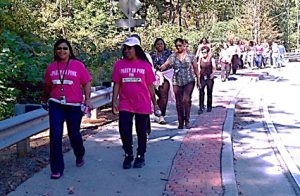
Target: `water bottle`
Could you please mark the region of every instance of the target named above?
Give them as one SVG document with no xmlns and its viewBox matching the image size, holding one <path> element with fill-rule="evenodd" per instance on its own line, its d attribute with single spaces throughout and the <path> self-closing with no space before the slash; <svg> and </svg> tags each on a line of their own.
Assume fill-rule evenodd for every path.
<svg viewBox="0 0 300 196">
<path fill-rule="evenodd" d="M 83 105 L 81 105 L 81 109 L 83 113 L 86 118 L 91 118 L 91 108 L 87 106 Z"/>
<path fill-rule="evenodd" d="M 155 116 L 160 117 L 162 114 L 160 109 L 158 109 L 154 111 Z"/>
</svg>

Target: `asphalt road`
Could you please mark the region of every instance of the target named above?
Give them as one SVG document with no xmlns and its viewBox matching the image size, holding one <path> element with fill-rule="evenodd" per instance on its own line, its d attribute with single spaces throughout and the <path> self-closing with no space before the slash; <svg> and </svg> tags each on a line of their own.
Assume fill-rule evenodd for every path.
<svg viewBox="0 0 300 196">
<path fill-rule="evenodd" d="M 270 116 L 279 135 L 288 152 L 289 152 L 292 158 L 296 165 L 300 168 L 300 144 L 299 140 L 300 136 L 300 76 L 299 78 L 300 70 L 300 63 L 290 63 L 285 67 L 278 70 L 274 70 L 270 71 L 270 75 L 269 80 L 265 80 L 261 82 L 265 102 L 268 106 Z"/>
</svg>

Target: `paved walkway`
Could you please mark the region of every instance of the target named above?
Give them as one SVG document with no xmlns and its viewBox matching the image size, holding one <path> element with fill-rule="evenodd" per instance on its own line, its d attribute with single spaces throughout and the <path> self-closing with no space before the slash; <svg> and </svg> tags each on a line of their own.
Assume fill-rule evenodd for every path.
<svg viewBox="0 0 300 196">
<path fill-rule="evenodd" d="M 16 191 L 9 195 L 65 195 L 69 194 L 94 196 L 105 195 L 143 196 L 170 195 L 222 195 L 221 167 L 220 164 L 222 141 L 221 136 L 223 123 L 225 119 L 227 107 L 230 101 L 234 98 L 241 88 L 249 82 L 251 76 L 238 75 L 234 80 L 223 83 L 221 83 L 219 78 L 215 80 L 213 111 L 210 113 L 204 112 L 201 116 L 197 115 L 198 105 L 198 92 L 196 89 L 193 95 L 192 118 L 193 129 L 187 130 L 178 130 L 176 111 L 174 105 L 170 105 L 168 109 L 167 125 L 160 125 L 153 123 L 153 130 L 149 138 L 148 147 L 148 151 L 146 155 L 146 166 L 141 169 L 122 170 L 123 153 L 117 129 L 117 123 L 113 123 L 107 127 L 105 131 L 91 137 L 85 142 L 86 152 L 86 164 L 81 168 L 75 168 L 75 158 L 71 152 L 65 154 L 65 162 L 66 168 L 63 177 L 59 180 L 49 180 L 50 171 L 48 167 L 38 173 L 18 187 Z"/>
<path fill-rule="evenodd" d="M 194 127 L 187 134 L 184 139 L 180 149 L 175 157 L 166 189 L 169 195 L 220 195 L 222 194 L 221 167 L 221 157 L 220 157 L 222 145 L 222 127 L 226 114 L 226 108 L 219 106 L 215 108 L 211 114 L 204 114 L 198 117 L 194 124 Z"/>
</svg>

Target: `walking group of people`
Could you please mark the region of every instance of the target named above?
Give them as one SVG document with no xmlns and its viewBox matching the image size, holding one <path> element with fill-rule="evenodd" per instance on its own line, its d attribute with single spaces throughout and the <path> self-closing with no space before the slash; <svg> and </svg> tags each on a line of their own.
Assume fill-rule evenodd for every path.
<svg viewBox="0 0 300 196">
<path fill-rule="evenodd" d="M 178 117 L 178 129 L 190 128 L 190 115 L 192 102 L 191 100 L 194 87 L 197 86 L 200 92 L 199 114 L 203 112 L 204 108 L 204 89 L 207 85 L 208 100 L 207 101 L 207 110 L 209 113 L 212 109 L 212 92 L 214 81 L 214 74 L 216 67 L 212 55 L 210 46 L 204 41 L 195 56 L 189 49 L 188 41 L 180 38 L 176 39 L 174 42 L 176 50 L 172 51 L 167 48 L 165 41 L 161 38 L 156 39 L 154 43 L 154 50 L 149 54 L 144 51 L 141 46 L 141 38 L 137 35 L 132 35 L 124 41 L 122 49 L 122 58 L 115 63 L 112 75 L 112 81 L 114 82 L 113 93 L 112 109 L 114 113 L 119 115 L 119 130 L 125 154 L 125 158 L 123 162 L 123 168 L 128 169 L 132 167 L 132 163 L 134 160 L 133 167 L 140 168 L 145 165 L 145 160 L 144 156 L 146 152 L 147 135 L 151 129 L 150 120 L 150 115 L 153 111 L 159 118 L 158 122 L 161 124 L 166 124 L 165 118 L 167 109 L 168 101 L 175 101 Z M 80 130 L 80 126 L 81 120 L 86 108 L 92 108 L 90 99 L 92 78 L 84 64 L 75 57 L 72 47 L 68 40 L 60 39 L 54 44 L 54 61 L 47 66 L 44 78 L 46 86 L 44 100 L 49 106 L 50 138 L 50 153 L 51 179 L 58 179 L 63 175 L 64 165 L 62 146 L 63 125 L 66 120 L 70 140 L 76 159 L 76 166 L 80 167 L 84 165 L 84 158 L 85 150 Z M 134 158 L 133 154 L 133 142 L 132 138 L 133 118 L 135 118 L 135 124 L 138 140 L 137 156 Z M 82 90 L 85 92 L 83 97 Z"/>
<path fill-rule="evenodd" d="M 258 42 L 243 40 L 235 41 L 231 38 L 228 43 L 223 43 L 218 47 L 219 51 L 219 60 L 221 65 L 221 69 L 222 81 L 226 81 L 227 80 L 231 70 L 232 69 L 233 74 L 236 74 L 238 68 L 245 68 L 247 67 L 260 69 L 265 67 L 269 64 L 272 68 L 279 68 L 283 66 L 284 62 L 284 58 L 286 51 L 283 42 L 275 42 L 277 41 L 269 42 Z"/>
<path fill-rule="evenodd" d="M 192 102 L 192 95 L 195 85 L 199 91 L 199 109 L 198 114 L 203 114 L 205 107 L 205 88 L 207 92 L 207 113 L 212 111 L 213 90 L 215 74 L 217 66 L 209 41 L 205 38 L 201 40 L 194 54 L 189 48 L 189 42 L 181 38 L 174 40 L 175 51 L 169 50 L 163 38 L 158 38 L 154 41 L 153 50 L 148 54 L 141 48 L 141 38 L 137 35 L 132 35 L 124 41 L 122 49 L 122 58 L 114 64 L 112 79 L 114 83 L 112 106 L 113 113 L 119 115 L 119 130 L 125 154 L 125 158 L 123 162 L 123 168 L 128 169 L 132 167 L 132 161 L 134 168 L 142 168 L 145 164 L 145 156 L 147 144 L 147 135 L 151 131 L 150 115 L 153 111 L 158 117 L 158 123 L 166 125 L 167 106 L 169 101 L 176 102 L 176 107 L 178 118 L 178 129 L 190 128 L 190 117 Z M 63 125 L 66 120 L 69 138 L 76 158 L 76 167 L 83 167 L 85 150 L 80 130 L 81 119 L 87 108 L 92 108 L 90 99 L 92 78 L 84 64 L 75 57 L 69 40 L 61 39 L 54 44 L 54 61 L 47 66 L 44 78 L 46 86 L 44 99 L 49 105 L 50 139 L 50 153 L 51 179 L 58 179 L 63 175 L 64 165 L 62 146 Z M 232 39 L 219 47 L 219 59 L 222 69 L 222 80 L 224 81 L 228 78 L 231 68 L 236 73 L 238 67 L 253 66 L 261 67 L 261 64 L 269 59 L 274 66 L 278 66 L 283 61 L 284 47 L 275 43 L 268 45 L 255 45 L 251 41 L 247 44 L 240 42 L 235 43 Z M 137 154 L 134 159 L 132 133 L 134 117 L 138 143 Z"/>
<path fill-rule="evenodd" d="M 178 129 L 190 128 L 190 117 L 192 102 L 192 94 L 195 86 L 199 87 L 200 95 L 200 104 L 199 113 L 202 113 L 204 109 L 204 87 L 208 86 L 208 92 L 207 111 L 211 113 L 212 107 L 212 93 L 214 74 L 216 68 L 210 51 L 210 47 L 205 45 L 199 49 L 199 58 L 188 49 L 188 41 L 178 37 L 174 42 L 176 50 L 172 51 L 168 49 L 166 43 L 162 38 L 158 38 L 154 41 L 153 48 L 149 55 L 142 50 L 140 37 L 136 35 L 133 35 L 124 41 L 122 53 L 124 57 L 116 62 L 113 70 L 112 79 L 114 83 L 113 98 L 113 112 L 119 115 L 119 130 L 125 153 L 125 158 L 123 164 L 123 169 L 128 169 L 132 167 L 132 161 L 134 168 L 142 168 L 145 164 L 145 158 L 147 135 L 149 128 L 151 109 L 151 103 L 153 106 L 154 112 L 159 118 L 157 123 L 166 124 L 165 118 L 167 109 L 168 101 L 175 101 L 178 118 Z M 137 154 L 134 160 L 132 145 L 132 129 L 134 116 L 138 142 Z"/>
</svg>

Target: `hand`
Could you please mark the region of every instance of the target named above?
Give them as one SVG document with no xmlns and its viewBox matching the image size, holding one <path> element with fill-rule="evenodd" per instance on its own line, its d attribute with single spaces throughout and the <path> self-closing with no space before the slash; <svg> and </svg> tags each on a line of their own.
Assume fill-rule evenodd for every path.
<svg viewBox="0 0 300 196">
<path fill-rule="evenodd" d="M 41 104 L 43 109 L 47 111 L 49 111 L 49 107 L 48 103 L 43 103 Z"/>
<path fill-rule="evenodd" d="M 166 68 L 162 65 L 157 67 L 159 68 L 158 69 L 161 71 L 162 71 Z"/>
<path fill-rule="evenodd" d="M 201 83 L 199 77 L 197 80 L 197 88 L 200 89 L 201 89 Z"/>
<path fill-rule="evenodd" d="M 112 107 L 112 111 L 114 115 L 117 115 L 119 112 L 119 108 L 117 103 L 115 102 L 113 102 Z"/>
<path fill-rule="evenodd" d="M 90 110 L 94 109 L 93 108 L 93 107 L 90 100 L 88 99 L 89 100 L 85 100 L 85 106 L 86 106 L 91 109 Z"/>
<path fill-rule="evenodd" d="M 213 73 L 211 74 L 210 75 L 210 79 L 214 79 L 214 73 Z"/>
</svg>

